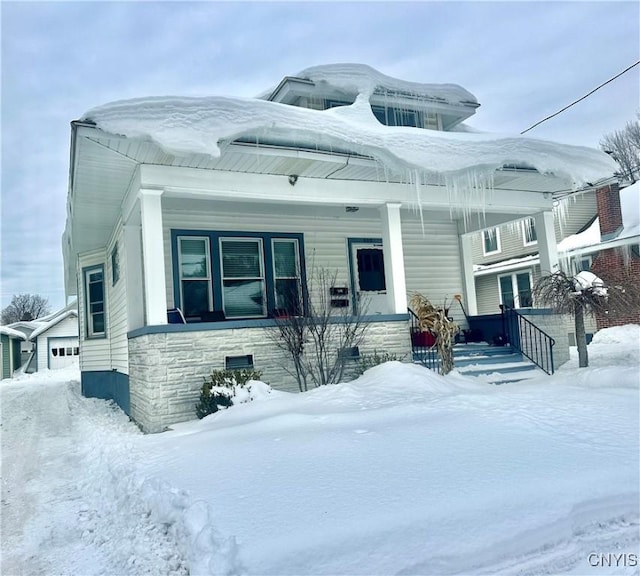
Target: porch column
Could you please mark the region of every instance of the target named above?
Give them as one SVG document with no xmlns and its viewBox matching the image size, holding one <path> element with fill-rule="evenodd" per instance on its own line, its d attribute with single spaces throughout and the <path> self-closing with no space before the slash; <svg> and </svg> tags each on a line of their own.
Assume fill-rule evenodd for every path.
<svg viewBox="0 0 640 576">
<path fill-rule="evenodd" d="M 144 288 L 146 325 L 156 325 L 167 324 L 167 310 L 163 231 L 161 194 L 162 196 L 163 190 L 140 189 L 139 195 L 141 214 L 142 246 L 144 281 Z"/>
<path fill-rule="evenodd" d="M 400 213 L 401 203 L 387 203 L 380 208 L 382 218 L 382 232 L 386 290 L 389 313 L 405 314 L 407 310 L 407 299 L 405 274 L 402 239 L 402 233 Z"/>
<path fill-rule="evenodd" d="M 559 264 L 554 222 L 554 216 L 552 211 L 546 211 L 535 214 L 535 227 L 538 244 L 541 273 L 545 275 L 559 271 Z"/>
<path fill-rule="evenodd" d="M 460 234 L 460 245 L 465 298 L 463 303 L 469 316 L 474 316 L 478 314 L 474 272 L 473 271 L 472 244 L 472 234 Z"/>
</svg>

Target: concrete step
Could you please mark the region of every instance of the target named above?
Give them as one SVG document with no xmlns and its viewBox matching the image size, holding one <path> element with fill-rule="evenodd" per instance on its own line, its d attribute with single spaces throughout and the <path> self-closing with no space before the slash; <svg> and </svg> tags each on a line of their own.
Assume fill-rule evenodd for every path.
<svg viewBox="0 0 640 576">
<path fill-rule="evenodd" d="M 491 364 L 472 364 L 465 366 L 456 366 L 456 369 L 462 374 L 472 376 L 486 375 L 494 373 L 507 374 L 535 370 L 536 366 L 529 361 L 517 360 L 519 361 L 505 362 L 499 362 Z"/>
<path fill-rule="evenodd" d="M 454 363 L 456 367 L 464 367 L 474 365 L 482 365 L 505 364 L 524 361 L 522 354 L 516 352 L 506 351 L 502 354 L 484 355 L 475 355 L 454 357 Z"/>
</svg>

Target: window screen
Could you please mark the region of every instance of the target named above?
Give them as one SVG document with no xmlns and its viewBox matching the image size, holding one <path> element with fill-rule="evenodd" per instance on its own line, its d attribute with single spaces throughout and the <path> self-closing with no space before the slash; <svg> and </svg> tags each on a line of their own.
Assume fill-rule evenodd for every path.
<svg viewBox="0 0 640 576">
<path fill-rule="evenodd" d="M 262 243 L 260 239 L 220 239 L 220 248 L 222 264 L 224 310 L 227 318 L 264 316 L 266 300 L 265 295 L 264 263 L 262 251 Z"/>
</svg>

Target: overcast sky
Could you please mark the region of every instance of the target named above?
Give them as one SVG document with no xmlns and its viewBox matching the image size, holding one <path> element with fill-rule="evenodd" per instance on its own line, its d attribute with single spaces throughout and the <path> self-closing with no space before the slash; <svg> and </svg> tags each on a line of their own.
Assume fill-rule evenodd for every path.
<svg viewBox="0 0 640 576">
<path fill-rule="evenodd" d="M 94 106 L 119 99 L 153 95 L 212 95 L 253 96 L 311 65 L 344 62 L 367 63 L 385 74 L 415 82 L 460 84 L 476 96 L 482 106 L 468 123 L 486 132 L 517 133 L 568 104 L 640 59 L 640 4 L 636 2 L 377 2 L 373 3 L 119 2 L 1 2 L 2 107 L 1 308 L 8 304 L 13 294 L 28 292 L 46 296 L 54 310 L 65 305 L 60 238 L 65 225 L 69 162 L 70 122 Z M 604 133 L 623 128 L 640 108 L 640 67 L 636 67 L 586 100 L 530 132 L 528 136 L 596 147 Z"/>
</svg>

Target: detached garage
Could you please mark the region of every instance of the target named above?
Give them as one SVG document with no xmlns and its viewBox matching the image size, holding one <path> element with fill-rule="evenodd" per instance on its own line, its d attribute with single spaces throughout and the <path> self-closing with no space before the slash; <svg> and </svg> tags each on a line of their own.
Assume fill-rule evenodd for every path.
<svg viewBox="0 0 640 576">
<path fill-rule="evenodd" d="M 36 370 L 49 369 L 53 370 L 67 367 L 74 364 L 78 364 L 79 358 L 78 315 L 76 310 L 67 310 L 37 329 L 31 334 L 30 339 L 36 343 Z"/>
<path fill-rule="evenodd" d="M 21 365 L 21 350 L 20 352 L 21 341 L 26 340 L 26 336 L 21 332 L 5 326 L 0 326 L 0 379 L 11 378 L 13 374 Z"/>
</svg>

